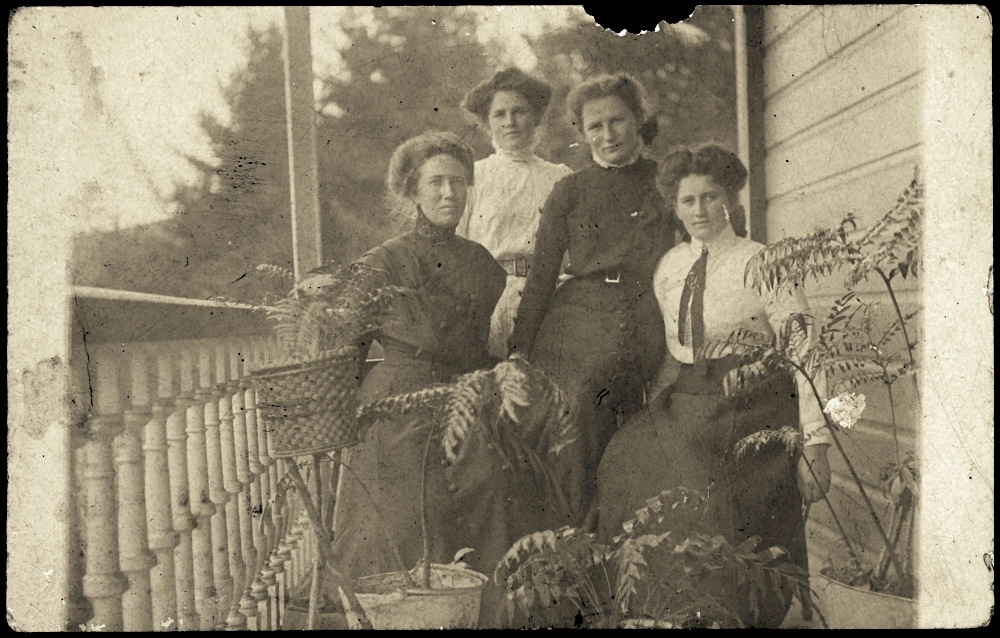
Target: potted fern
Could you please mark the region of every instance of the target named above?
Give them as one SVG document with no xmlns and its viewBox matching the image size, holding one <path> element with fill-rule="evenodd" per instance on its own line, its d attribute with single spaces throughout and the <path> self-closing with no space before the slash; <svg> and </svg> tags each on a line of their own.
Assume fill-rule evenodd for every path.
<svg viewBox="0 0 1000 638">
<path fill-rule="evenodd" d="M 269 452 L 272 457 L 289 459 L 287 475 L 269 507 L 279 507 L 286 491 L 293 486 L 317 536 L 321 560 L 314 571 L 314 581 L 318 582 L 321 565 L 336 591 L 349 618 L 361 628 L 371 628 L 371 624 L 350 583 L 337 569 L 330 551 L 330 536 L 322 516 L 324 508 L 321 494 L 312 495 L 294 457 L 311 455 L 317 474 L 324 453 L 357 444 L 360 433 L 356 417 L 355 394 L 364 364 L 356 343 L 360 336 L 376 328 L 381 302 L 398 291 L 395 287 L 371 291 L 362 279 L 348 268 L 334 264 L 315 270 L 309 279 L 296 283 L 293 274 L 284 268 L 267 264 L 258 266 L 258 271 L 292 285 L 291 291 L 279 299 L 265 302 L 261 307 L 273 323 L 278 346 L 277 357 L 252 368 L 249 379 L 257 394 L 259 412 L 269 436 Z M 311 597 L 311 609 L 315 612 L 318 593 Z M 311 613 L 310 624 L 316 619 Z"/>
<path fill-rule="evenodd" d="M 268 317 L 273 323 L 278 346 L 278 357 L 251 370 L 251 380 L 258 394 L 259 407 L 271 436 L 271 452 L 276 457 L 321 453 L 355 444 L 358 439 L 354 395 L 362 363 L 356 339 L 374 328 L 381 298 L 392 291 L 369 292 L 348 268 L 334 265 L 316 271 L 314 277 L 297 284 L 288 270 L 272 265 L 260 265 L 257 270 L 293 283 L 290 294 L 262 306 Z"/>
<path fill-rule="evenodd" d="M 394 418 L 419 410 L 430 410 L 431 418 L 415 426 L 426 436 L 421 476 L 421 529 L 424 553 L 414 568 L 404 564 L 391 539 L 400 571 L 358 579 L 354 585 L 359 600 L 375 629 L 451 628 L 475 628 L 478 624 L 481 592 L 489 577 L 467 568 L 461 559 L 466 550 L 461 550 L 450 565 L 431 563 L 431 539 L 436 532 L 427 511 L 428 475 L 432 462 L 439 459 L 454 465 L 463 463 L 473 438 L 480 437 L 505 471 L 513 471 L 514 459 L 523 459 L 534 471 L 534 478 L 545 485 L 550 495 L 565 506 L 566 501 L 550 468 L 523 436 L 528 430 L 543 440 L 552 441 L 551 448 L 556 452 L 573 441 L 574 427 L 565 417 L 568 413 L 566 399 L 559 387 L 546 373 L 515 356 L 489 370 L 480 370 L 466 374 L 447 384 L 439 384 L 417 392 L 389 397 L 361 407 L 358 411 L 358 424 L 363 427 L 380 418 Z"/>
<path fill-rule="evenodd" d="M 647 505 L 636 512 L 636 518 L 624 523 L 624 533 L 612 539 L 610 546 L 597 542 L 595 534 L 569 527 L 533 533 L 517 541 L 497 566 L 494 578 L 506 577 L 508 613 L 512 619 L 516 608 L 526 615 L 543 616 L 549 606 L 567 602 L 577 610 L 577 626 L 588 628 L 717 628 L 742 626 L 741 613 L 727 607 L 718 587 L 739 583 L 748 584 L 750 613 L 758 612 L 757 601 L 771 588 L 790 590 L 803 605 L 812 608 L 811 598 L 804 596 L 807 574 L 797 565 L 782 560 L 787 553 L 779 547 L 759 548 L 760 539 L 755 536 L 735 547 L 723 537 L 695 531 L 685 538 L 675 538 L 671 530 L 663 530 L 664 512 L 679 508 L 695 518 L 706 510 L 707 498 L 702 492 L 680 488 L 676 491 L 666 490 L 647 500 Z M 649 562 L 656 561 L 658 581 L 650 582 Z"/>
<path fill-rule="evenodd" d="M 900 281 L 918 275 L 924 188 L 916 176 L 887 214 L 868 229 L 858 230 L 855 218 L 849 214 L 836 230 L 821 230 L 802 237 L 787 238 L 765 248 L 747 264 L 746 283 L 763 292 L 802 285 L 808 278 L 819 282 L 836 273 L 847 271 L 843 283 L 847 290 L 822 318 L 793 314 L 782 334 L 769 341 L 746 331 L 735 332 L 725 342 L 706 344 L 707 357 L 730 353 L 745 356 L 744 364 L 732 370 L 725 382 L 726 392 L 733 396 L 750 387 L 764 375 L 776 371 L 802 374 L 808 379 L 814 399 L 820 404 L 836 452 L 857 491 L 863 515 L 876 535 L 875 547 L 849 523 L 841 506 L 824 497 L 833 525 L 837 530 L 847 559 L 833 560 L 820 571 L 828 614 L 834 627 L 909 627 L 913 619 L 915 587 L 911 544 L 906 539 L 918 502 L 918 463 L 913 451 L 902 449 L 899 434 L 905 409 L 917 415 L 907 395 L 919 398 L 913 321 L 917 313 L 902 311 L 895 286 Z M 866 396 L 857 390 L 873 386 L 886 392 L 893 450 L 877 477 L 861 475 L 855 455 L 866 453 L 859 447 L 849 448 L 852 428 L 866 408 Z M 865 281 L 874 281 L 883 286 L 888 305 L 867 299 L 857 289 Z M 869 491 L 877 484 L 888 506 L 877 507 Z M 805 348 L 809 328 L 817 338 Z"/>
</svg>

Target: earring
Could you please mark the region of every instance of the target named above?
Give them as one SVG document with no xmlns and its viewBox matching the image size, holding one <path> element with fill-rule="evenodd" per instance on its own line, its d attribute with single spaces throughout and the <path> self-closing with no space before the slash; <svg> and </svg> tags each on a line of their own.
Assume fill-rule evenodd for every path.
<svg viewBox="0 0 1000 638">
<path fill-rule="evenodd" d="M 724 204 L 723 206 L 725 214 L 725 218 L 727 222 L 731 221 L 730 216 L 728 209 Z"/>
</svg>

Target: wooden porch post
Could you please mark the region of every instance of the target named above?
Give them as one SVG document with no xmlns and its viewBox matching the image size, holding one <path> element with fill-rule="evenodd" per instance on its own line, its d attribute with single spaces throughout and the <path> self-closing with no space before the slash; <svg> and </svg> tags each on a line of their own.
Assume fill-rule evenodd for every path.
<svg viewBox="0 0 1000 638">
<path fill-rule="evenodd" d="M 733 5 L 735 33 L 734 40 L 737 86 L 738 132 L 739 156 L 749 170 L 748 185 L 741 202 L 746 208 L 748 233 L 751 239 L 763 243 L 767 243 L 765 156 L 764 112 L 765 100 L 763 56 L 764 8 L 760 6 Z"/>
<path fill-rule="evenodd" d="M 317 116 L 314 107 L 309 7 L 284 7 L 285 27 L 283 34 L 287 133 L 293 243 L 294 274 L 298 281 L 310 270 L 322 264 L 322 228 L 318 186 L 318 167 L 314 129 Z"/>
</svg>

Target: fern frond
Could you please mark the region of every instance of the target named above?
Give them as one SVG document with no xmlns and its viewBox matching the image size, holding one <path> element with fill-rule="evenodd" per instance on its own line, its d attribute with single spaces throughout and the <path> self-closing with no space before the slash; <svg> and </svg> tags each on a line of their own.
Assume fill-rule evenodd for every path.
<svg viewBox="0 0 1000 638">
<path fill-rule="evenodd" d="M 747 436 L 734 444 L 733 451 L 737 460 L 742 460 L 748 453 L 756 453 L 772 443 L 779 443 L 789 456 L 794 456 L 802 450 L 802 436 L 798 429 L 786 426 L 776 430 L 763 430 Z"/>
<path fill-rule="evenodd" d="M 458 463 L 464 455 L 465 443 L 469 438 L 470 431 L 477 419 L 481 418 L 483 411 L 483 402 L 484 390 L 489 380 L 489 372 L 479 371 L 462 376 L 454 385 L 445 410 L 443 441 L 445 456 L 452 463 Z"/>
<path fill-rule="evenodd" d="M 504 361 L 497 365 L 493 372 L 501 399 L 501 407 L 502 413 L 515 423 L 519 423 L 518 409 L 529 406 L 529 388 L 528 377 L 519 363 L 512 361 Z"/>
<path fill-rule="evenodd" d="M 881 271 L 890 281 L 897 273 L 905 278 L 910 275 L 916 275 L 920 268 L 921 250 L 921 224 L 924 202 L 924 191 L 922 183 L 916 177 L 900 196 L 891 210 L 873 225 L 857 245 L 864 258 L 854 265 L 845 283 L 849 287 L 854 287 L 876 270 Z"/>
<path fill-rule="evenodd" d="M 818 280 L 825 276 L 854 261 L 857 257 L 852 246 L 844 241 L 836 231 L 823 229 L 802 237 L 788 237 L 764 248 L 748 262 L 744 274 L 744 282 L 760 292 L 771 291 L 784 287 L 793 287 L 811 278 Z"/>
<path fill-rule="evenodd" d="M 286 283 L 290 283 L 294 284 L 295 280 L 294 273 L 286 268 L 270 264 L 261 264 L 256 267 L 257 271 Z"/>
<path fill-rule="evenodd" d="M 842 374 L 849 374 L 859 372 L 875 373 L 882 374 L 882 369 L 873 356 L 855 356 L 849 355 L 832 358 L 823 362 L 820 366 L 821 370 L 831 377 Z"/>
<path fill-rule="evenodd" d="M 357 410 L 357 418 L 360 424 L 368 425 L 381 418 L 398 418 L 419 409 L 430 409 L 436 411 L 442 411 L 447 405 L 453 394 L 453 388 L 445 385 L 436 385 L 411 393 L 390 396 L 362 406 Z"/>
</svg>

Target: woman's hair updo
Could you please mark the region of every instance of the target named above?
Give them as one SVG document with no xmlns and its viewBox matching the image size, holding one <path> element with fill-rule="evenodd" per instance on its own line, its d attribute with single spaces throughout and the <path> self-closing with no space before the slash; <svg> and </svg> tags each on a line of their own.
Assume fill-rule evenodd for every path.
<svg viewBox="0 0 1000 638">
<path fill-rule="evenodd" d="M 647 98 L 645 89 L 637 79 L 625 73 L 599 75 L 576 86 L 569 94 L 567 100 L 567 114 L 572 124 L 582 133 L 584 127 L 582 113 L 584 105 L 589 102 L 608 97 L 617 97 L 633 115 L 644 143 L 650 144 L 656 133 L 656 120 Z"/>
<path fill-rule="evenodd" d="M 669 208 L 674 209 L 680 181 L 686 177 L 693 175 L 707 175 L 726 192 L 732 206 L 730 221 L 737 235 L 743 237 L 747 236 L 744 215 L 737 213 L 743 209 L 735 205 L 739 193 L 747 183 L 748 171 L 737 155 L 717 144 L 705 144 L 694 149 L 682 148 L 673 150 L 660 162 L 657 177 L 657 187 Z"/>
<path fill-rule="evenodd" d="M 497 72 L 489 79 L 479 84 L 466 95 L 462 103 L 462 108 L 477 119 L 479 123 L 488 128 L 489 113 L 495 94 L 502 91 L 508 91 L 518 93 L 527 101 L 536 126 L 540 124 L 551 99 L 552 89 L 548 84 L 531 76 L 515 67 L 510 67 Z"/>
<path fill-rule="evenodd" d="M 457 134 L 441 131 L 429 131 L 410 139 L 398 146 L 391 157 L 386 181 L 389 197 L 390 208 L 398 214 L 404 210 L 409 213 L 413 212 L 409 202 L 415 192 L 420 169 L 427 160 L 438 155 L 447 155 L 456 159 L 465 169 L 467 182 L 471 186 L 474 181 L 474 152 Z"/>
</svg>

